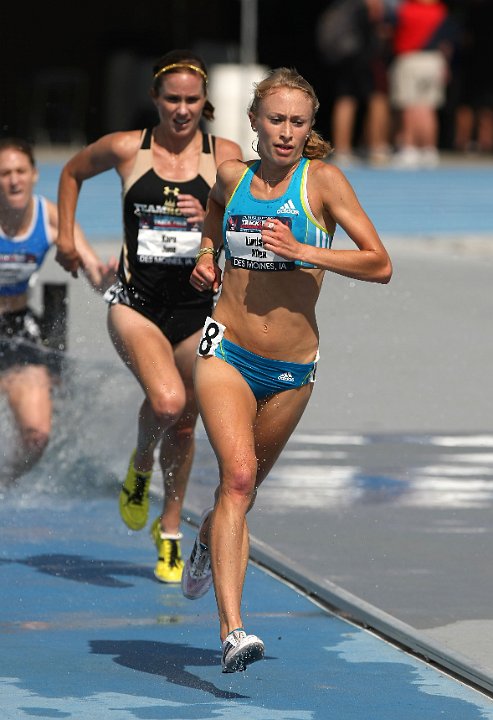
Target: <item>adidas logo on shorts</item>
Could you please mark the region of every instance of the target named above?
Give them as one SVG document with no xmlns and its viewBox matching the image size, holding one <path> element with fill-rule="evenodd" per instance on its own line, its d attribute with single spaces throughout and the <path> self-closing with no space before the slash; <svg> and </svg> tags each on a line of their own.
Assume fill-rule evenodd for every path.
<svg viewBox="0 0 493 720">
<path fill-rule="evenodd" d="M 289 372 L 283 372 L 278 376 L 278 380 L 293 383 L 294 379 L 293 375 Z"/>
<path fill-rule="evenodd" d="M 285 203 L 277 210 L 277 214 L 288 214 L 299 215 L 299 211 L 296 208 L 292 200 L 290 199 Z"/>
</svg>

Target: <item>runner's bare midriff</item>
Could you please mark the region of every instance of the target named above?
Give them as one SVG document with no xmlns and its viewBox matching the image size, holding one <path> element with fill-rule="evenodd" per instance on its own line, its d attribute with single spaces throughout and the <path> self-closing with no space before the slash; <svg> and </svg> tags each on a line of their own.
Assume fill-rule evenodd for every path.
<svg viewBox="0 0 493 720">
<path fill-rule="evenodd" d="M 220 297 L 214 311 L 214 318 L 226 326 L 225 337 L 245 349 L 262 356 L 291 362 L 308 363 L 314 360 L 319 342 L 315 311 L 307 313 L 307 308 L 315 308 L 316 300 L 320 292 L 324 271 L 303 269 L 285 272 L 258 272 L 240 269 L 236 269 L 225 275 Z M 238 298 L 242 298 L 244 302 L 238 303 Z"/>
</svg>

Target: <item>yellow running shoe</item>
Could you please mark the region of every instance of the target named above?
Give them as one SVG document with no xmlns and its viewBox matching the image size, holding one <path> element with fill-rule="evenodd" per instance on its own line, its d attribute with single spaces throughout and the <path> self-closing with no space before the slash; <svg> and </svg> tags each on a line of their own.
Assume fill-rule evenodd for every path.
<svg viewBox="0 0 493 720">
<path fill-rule="evenodd" d="M 140 530 L 146 525 L 148 516 L 149 506 L 149 492 L 152 470 L 144 472 L 137 472 L 134 466 L 135 450 L 134 450 L 130 459 L 127 475 L 120 492 L 119 499 L 119 504 L 120 514 L 125 524 L 132 530 Z"/>
<path fill-rule="evenodd" d="M 169 583 L 180 583 L 184 565 L 181 555 L 180 541 L 183 537 L 182 533 L 172 534 L 162 532 L 160 524 L 160 516 L 153 523 L 151 527 L 151 536 L 155 543 L 158 553 L 158 558 L 154 572 L 155 576 L 159 581 Z"/>
</svg>

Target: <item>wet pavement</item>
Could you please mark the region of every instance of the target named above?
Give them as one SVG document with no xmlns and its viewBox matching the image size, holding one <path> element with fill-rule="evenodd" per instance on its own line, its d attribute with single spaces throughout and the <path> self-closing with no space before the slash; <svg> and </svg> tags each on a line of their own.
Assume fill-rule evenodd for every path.
<svg viewBox="0 0 493 720">
<path fill-rule="evenodd" d="M 0 697 L 3 719 L 18 720 L 25 718 L 65 718 L 103 720 L 167 719 L 248 718 L 255 720 L 325 720 L 329 718 L 427 720 L 481 720 L 493 717 L 493 700 L 331 612 L 251 562 L 247 576 L 244 601 L 246 626 L 265 640 L 266 656 L 243 673 L 223 674 L 220 668 L 220 653 L 215 605 L 212 593 L 195 602 L 184 599 L 178 586 L 163 585 L 155 580 L 147 532 L 130 533 L 118 519 L 115 499 L 53 501 L 47 493 L 37 497 L 36 507 L 22 507 L 8 499 L 1 508 L 2 546 L 0 566 L 3 608 L 0 629 Z M 184 550 L 190 551 L 194 532 L 185 524 Z"/>
</svg>

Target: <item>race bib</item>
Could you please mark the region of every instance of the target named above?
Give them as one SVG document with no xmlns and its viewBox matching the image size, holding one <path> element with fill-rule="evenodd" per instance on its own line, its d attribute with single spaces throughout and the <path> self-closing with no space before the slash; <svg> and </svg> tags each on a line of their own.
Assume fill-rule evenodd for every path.
<svg viewBox="0 0 493 720">
<path fill-rule="evenodd" d="M 33 254 L 15 253 L 9 254 L 0 254 L 0 284 L 5 286 L 28 282 L 30 278 L 37 269 L 38 265 L 36 256 Z"/>
<path fill-rule="evenodd" d="M 178 200 L 179 189 L 166 187 L 162 205 L 153 205 L 135 204 L 134 211 L 139 223 L 137 238 L 137 258 L 140 263 L 149 264 L 172 264 L 193 265 L 196 253 L 200 247 L 201 237 L 201 225 L 195 222 L 189 222 L 187 218 L 182 215 L 176 204 Z"/>
<path fill-rule="evenodd" d="M 273 252 L 265 249 L 262 242 L 261 233 L 263 225 L 268 218 L 264 216 L 248 215 L 230 215 L 227 219 L 225 236 L 230 256 L 229 258 L 232 266 L 250 270 L 271 271 L 281 271 L 292 270 L 296 267 L 294 261 L 289 261 Z M 291 218 L 279 218 L 280 221 L 291 227 Z"/>
<path fill-rule="evenodd" d="M 164 228 L 139 229 L 137 253 L 138 260 L 143 263 L 161 263 L 186 261 L 193 263 L 201 241 L 201 230 L 184 230 Z"/>
<path fill-rule="evenodd" d="M 200 356 L 213 356 L 217 347 L 223 338 L 226 327 L 217 321 L 207 316 L 204 327 L 202 336 L 197 349 L 197 354 Z"/>
</svg>

